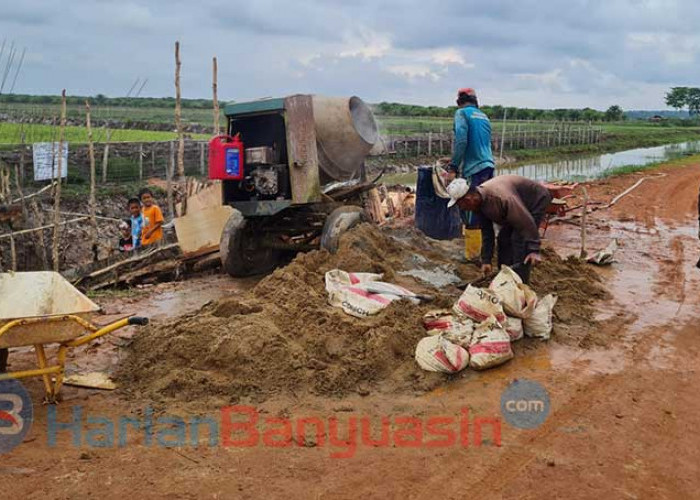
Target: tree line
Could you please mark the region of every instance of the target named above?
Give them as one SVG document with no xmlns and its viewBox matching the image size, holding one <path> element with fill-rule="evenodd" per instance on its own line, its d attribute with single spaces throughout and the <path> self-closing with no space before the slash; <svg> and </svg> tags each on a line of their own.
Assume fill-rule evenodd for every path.
<svg viewBox="0 0 700 500">
<path fill-rule="evenodd" d="M 144 97 L 108 97 L 102 94 L 98 94 L 95 96 L 67 96 L 66 101 L 68 105 L 84 105 L 86 98 L 95 106 L 123 107 L 144 108 L 174 108 L 175 104 L 175 97 L 162 97 L 158 98 Z M 41 105 L 61 105 L 61 96 L 46 95 L 0 94 L 0 103 L 15 103 Z M 199 109 L 213 109 L 213 102 L 209 99 L 186 99 L 182 98 L 182 108 Z"/>
<path fill-rule="evenodd" d="M 618 105 L 611 106 L 605 111 L 601 111 L 590 108 L 576 109 L 539 109 L 483 105 L 479 107 L 492 119 L 497 120 L 505 118 L 515 120 L 588 121 L 621 121 L 625 119 L 624 110 Z M 439 117 L 452 118 L 457 108 L 456 106 L 439 107 L 435 106 L 422 106 L 396 103 L 382 102 L 373 106 L 375 114 L 389 116 L 422 117 Z"/>
<path fill-rule="evenodd" d="M 605 111 L 601 111 L 590 108 L 576 109 L 539 109 L 483 105 L 481 109 L 493 120 L 503 119 L 504 115 L 513 120 L 586 121 L 620 121 L 626 118 L 621 106 L 612 106 Z M 101 93 L 94 96 L 67 96 L 67 104 L 82 106 L 87 98 L 95 106 L 143 108 L 174 108 L 175 97 L 107 97 Z M 452 118 L 457 108 L 456 106 L 441 107 L 437 106 L 425 106 L 388 102 L 373 105 L 374 112 L 379 115 L 405 117 L 439 117 Z M 0 103 L 17 103 L 39 105 L 61 105 L 61 96 L 44 95 L 0 94 Z M 182 107 L 188 109 L 211 109 L 213 104 L 211 99 L 182 99 Z"/>
</svg>

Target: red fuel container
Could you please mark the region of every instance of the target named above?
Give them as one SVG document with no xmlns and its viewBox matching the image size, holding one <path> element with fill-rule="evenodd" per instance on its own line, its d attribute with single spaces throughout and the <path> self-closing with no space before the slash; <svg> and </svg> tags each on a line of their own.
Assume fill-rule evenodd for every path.
<svg viewBox="0 0 700 500">
<path fill-rule="evenodd" d="M 209 142 L 209 178 L 220 180 L 241 180 L 244 176 L 244 146 L 238 135 L 234 137 L 226 135 L 220 135 L 212 138 Z"/>
</svg>

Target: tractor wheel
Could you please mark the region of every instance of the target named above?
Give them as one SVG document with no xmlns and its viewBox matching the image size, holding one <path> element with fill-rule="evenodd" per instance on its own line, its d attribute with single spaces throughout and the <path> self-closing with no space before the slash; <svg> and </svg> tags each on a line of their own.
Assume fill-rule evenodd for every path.
<svg viewBox="0 0 700 500">
<path fill-rule="evenodd" d="M 344 206 L 336 209 L 329 215 L 325 222 L 322 233 L 321 240 L 321 248 L 328 250 L 331 253 L 335 253 L 338 249 L 340 238 L 345 232 L 363 221 L 363 212 L 360 207 L 352 206 Z"/>
<path fill-rule="evenodd" d="M 234 277 L 242 277 L 266 273 L 274 269 L 280 260 L 280 251 L 274 249 L 261 246 L 262 234 L 255 230 L 255 226 L 236 209 L 225 225 L 220 242 L 220 250 L 222 266 L 227 273 Z"/>
</svg>

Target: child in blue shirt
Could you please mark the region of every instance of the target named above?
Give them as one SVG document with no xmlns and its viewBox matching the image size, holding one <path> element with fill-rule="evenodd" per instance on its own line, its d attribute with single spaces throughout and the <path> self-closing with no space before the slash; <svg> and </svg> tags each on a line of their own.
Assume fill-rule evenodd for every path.
<svg viewBox="0 0 700 500">
<path fill-rule="evenodd" d="M 145 225 L 145 221 L 141 211 L 141 201 L 137 198 L 132 198 L 128 200 L 128 206 L 131 217 L 130 216 L 131 224 L 131 232 L 133 243 L 133 249 L 138 249 L 141 245 L 141 239 L 143 227 Z"/>
</svg>

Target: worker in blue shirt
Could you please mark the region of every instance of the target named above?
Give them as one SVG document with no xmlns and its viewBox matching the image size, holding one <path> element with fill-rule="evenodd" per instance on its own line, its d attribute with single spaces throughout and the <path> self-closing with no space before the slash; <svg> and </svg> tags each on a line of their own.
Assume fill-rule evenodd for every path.
<svg viewBox="0 0 700 500">
<path fill-rule="evenodd" d="M 493 157 L 491 145 L 491 126 L 488 116 L 479 109 L 476 93 L 473 88 L 463 88 L 458 90 L 457 102 L 458 108 L 455 114 L 454 125 L 455 144 L 452 159 L 447 168 L 449 173 L 448 179 L 452 180 L 457 177 L 465 178 L 470 186 L 478 186 L 494 177 L 495 163 Z M 471 212 L 462 212 L 462 219 L 467 229 L 477 229 L 481 226 L 478 214 Z"/>
</svg>

